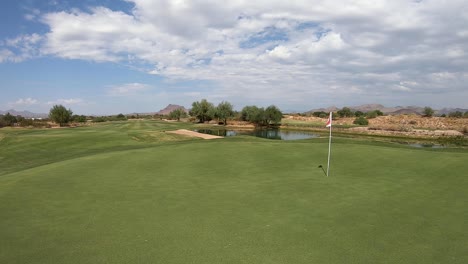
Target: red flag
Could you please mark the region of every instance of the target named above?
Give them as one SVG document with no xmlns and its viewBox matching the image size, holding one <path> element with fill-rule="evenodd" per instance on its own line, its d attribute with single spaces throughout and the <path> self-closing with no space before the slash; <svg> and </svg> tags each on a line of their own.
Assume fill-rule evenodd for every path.
<svg viewBox="0 0 468 264">
<path fill-rule="evenodd" d="M 330 114 L 326 124 L 326 127 L 331 127 L 332 125 L 332 112 L 330 112 Z"/>
</svg>

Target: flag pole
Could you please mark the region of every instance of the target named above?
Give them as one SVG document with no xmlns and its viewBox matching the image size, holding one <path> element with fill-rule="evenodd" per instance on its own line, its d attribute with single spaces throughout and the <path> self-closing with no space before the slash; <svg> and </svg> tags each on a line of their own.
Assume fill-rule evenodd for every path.
<svg viewBox="0 0 468 264">
<path fill-rule="evenodd" d="M 329 126 L 329 147 L 328 156 L 327 171 L 326 175 L 327 177 L 329 176 L 330 160 L 331 148 L 332 130 L 332 112 L 330 112 L 329 121 L 327 122 L 327 126 Z"/>
</svg>

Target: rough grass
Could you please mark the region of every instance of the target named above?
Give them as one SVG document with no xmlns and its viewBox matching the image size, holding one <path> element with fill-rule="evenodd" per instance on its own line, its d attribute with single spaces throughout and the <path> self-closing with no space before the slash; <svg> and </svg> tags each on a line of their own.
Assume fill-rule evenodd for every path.
<svg viewBox="0 0 468 264">
<path fill-rule="evenodd" d="M 326 163 L 327 143 L 323 138 L 291 142 L 274 141 L 245 136 L 211 141 L 195 140 L 175 142 L 160 142 L 156 140 L 164 130 L 183 128 L 184 124 L 135 121 L 77 129 L 5 131 L 6 137 L 0 144 L 1 167 L 0 184 L 0 263 L 468 263 L 467 211 L 468 197 L 467 188 L 468 152 L 429 151 L 344 139 L 340 139 L 333 145 L 331 175 L 327 178 L 317 166 Z M 133 140 L 135 133 L 145 140 Z"/>
</svg>

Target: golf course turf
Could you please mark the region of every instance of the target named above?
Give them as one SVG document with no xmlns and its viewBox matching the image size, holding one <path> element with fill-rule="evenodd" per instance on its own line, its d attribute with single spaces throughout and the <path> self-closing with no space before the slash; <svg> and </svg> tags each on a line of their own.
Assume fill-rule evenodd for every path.
<svg viewBox="0 0 468 264">
<path fill-rule="evenodd" d="M 444 149 L 426 150 L 381 143 L 372 143 L 349 139 L 336 139 L 333 144 L 330 177 L 326 177 L 318 165 L 326 165 L 328 142 L 326 137 L 296 141 L 277 141 L 246 136 L 206 140 L 165 133 L 180 128 L 190 128 L 191 124 L 139 120 L 101 124 L 88 127 L 57 129 L 0 129 L 0 263 L 468 263 L 468 151 Z"/>
</svg>

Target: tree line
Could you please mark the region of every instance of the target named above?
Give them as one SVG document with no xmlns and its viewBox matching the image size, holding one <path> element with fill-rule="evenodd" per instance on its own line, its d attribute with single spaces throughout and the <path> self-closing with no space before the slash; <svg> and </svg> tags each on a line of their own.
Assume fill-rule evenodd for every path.
<svg viewBox="0 0 468 264">
<path fill-rule="evenodd" d="M 219 124 L 227 125 L 228 120 L 234 120 L 250 122 L 257 126 L 276 126 L 280 124 L 283 114 L 278 107 L 272 105 L 265 108 L 252 105 L 246 106 L 239 112 L 234 110 L 232 104 L 224 100 L 216 106 L 205 99 L 193 102 L 192 107 L 188 113 L 196 122 L 203 123 L 217 119 Z M 15 116 L 8 113 L 4 115 L 0 115 L 0 127 L 11 126 L 19 126 L 26 127 L 30 126 L 39 127 L 44 127 L 48 126 L 47 121 L 51 120 L 61 126 L 67 125 L 71 122 L 83 123 L 89 121 L 95 122 L 116 121 L 124 121 L 129 118 L 121 113 L 115 116 L 102 116 L 96 117 L 92 116 L 88 117 L 83 115 L 73 115 L 72 109 L 67 109 L 62 105 L 54 105 L 49 112 L 49 119 L 40 120 L 29 119 L 19 116 Z M 380 110 L 374 110 L 366 112 L 358 111 L 354 111 L 348 107 L 345 107 L 335 112 L 334 117 L 356 117 L 354 123 L 360 125 L 367 125 L 369 119 L 384 115 Z M 184 109 L 179 108 L 169 112 L 169 118 L 175 120 L 179 120 L 188 116 Z M 448 114 L 439 115 L 440 117 L 461 118 L 468 118 L 468 112 L 455 111 Z M 425 107 L 423 111 L 423 116 L 428 117 L 434 116 L 435 112 L 431 107 Z M 312 112 L 312 116 L 323 118 L 327 118 L 329 114 L 323 111 Z M 132 115 L 130 118 L 138 118 L 138 113 L 137 116 Z"/>
<path fill-rule="evenodd" d="M 200 101 L 196 101 L 192 103 L 192 107 L 189 112 L 192 117 L 196 118 L 199 123 L 203 123 L 215 119 L 221 124 L 227 125 L 228 120 L 235 119 L 237 120 L 250 122 L 258 126 L 275 126 L 280 124 L 283 115 L 279 108 L 273 105 L 266 108 L 254 106 L 246 106 L 239 112 L 233 110 L 233 105 L 227 101 L 223 101 L 216 106 L 212 103 L 207 101 L 205 98 Z"/>
</svg>

